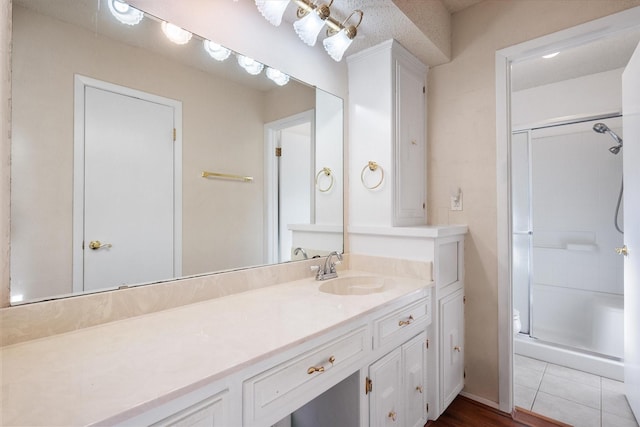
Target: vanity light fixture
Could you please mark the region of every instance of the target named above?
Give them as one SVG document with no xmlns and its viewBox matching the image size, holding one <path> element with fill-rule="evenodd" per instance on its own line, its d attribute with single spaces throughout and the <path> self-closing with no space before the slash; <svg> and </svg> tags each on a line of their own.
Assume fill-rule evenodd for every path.
<svg viewBox="0 0 640 427">
<path fill-rule="evenodd" d="M 328 30 L 328 34 L 335 32 L 333 34 L 323 40 L 323 45 L 328 54 L 336 61 L 339 62 L 357 34 L 357 28 L 362 21 L 363 13 L 361 10 L 354 10 L 345 20 L 341 25 L 342 29 L 336 32 L 331 29 Z M 360 18 L 356 25 L 344 26 L 354 14 L 359 14 Z"/>
<path fill-rule="evenodd" d="M 192 33 L 181 28 L 173 24 L 163 21 L 161 24 L 162 31 L 169 40 L 177 44 L 182 45 L 188 43 L 192 37 Z"/>
<path fill-rule="evenodd" d="M 231 52 L 230 50 L 218 44 L 205 39 L 203 43 L 205 51 L 213 58 L 219 61 L 224 61 L 230 56 Z"/>
<path fill-rule="evenodd" d="M 118 21 L 124 24 L 133 26 L 141 22 L 143 18 L 143 12 L 130 6 L 130 5 L 123 1 L 119 0 L 107 0 L 108 6 L 111 13 Z"/>
<path fill-rule="evenodd" d="M 265 19 L 273 25 L 278 27 L 281 23 L 283 14 L 288 5 L 291 0 L 255 0 L 256 5 L 258 9 Z"/>
<path fill-rule="evenodd" d="M 300 7 L 298 10 L 298 16 L 300 19 L 293 23 L 294 29 L 302 41 L 309 46 L 314 46 L 316 42 L 318 34 L 325 24 L 325 22 L 330 15 L 330 7 L 334 0 L 331 0 L 329 4 L 322 4 L 318 6 L 314 4 L 308 5 L 304 3 L 306 7 Z"/>
<path fill-rule="evenodd" d="M 326 38 L 323 42 L 325 49 L 333 59 L 339 62 L 357 34 L 357 29 L 363 18 L 363 10 L 354 10 L 342 23 L 331 16 L 330 8 L 334 0 L 329 0 L 329 4 L 317 4 L 317 0 L 255 0 L 256 6 L 265 19 L 275 26 L 279 26 L 286 8 L 291 1 L 298 6 L 297 13 L 298 20 L 293 25 L 296 32 L 303 42 L 310 46 L 314 46 L 318 36 L 323 27 L 327 26 Z M 356 25 L 347 25 L 347 21 L 356 14 L 361 18 Z"/>
<path fill-rule="evenodd" d="M 266 76 L 278 85 L 282 86 L 286 85 L 289 81 L 290 77 L 286 74 L 276 69 L 269 67 L 267 67 L 266 72 Z"/>
<path fill-rule="evenodd" d="M 264 66 L 263 64 L 251 58 L 238 54 L 237 57 L 238 64 L 244 68 L 249 74 L 254 75 L 258 75 L 262 70 Z"/>
</svg>

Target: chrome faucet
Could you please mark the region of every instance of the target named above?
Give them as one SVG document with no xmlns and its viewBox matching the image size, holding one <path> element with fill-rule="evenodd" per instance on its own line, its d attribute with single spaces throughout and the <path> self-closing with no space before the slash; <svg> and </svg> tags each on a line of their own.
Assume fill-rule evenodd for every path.
<svg viewBox="0 0 640 427">
<path fill-rule="evenodd" d="M 301 247 L 296 247 L 294 250 L 294 255 L 298 255 L 301 251 L 304 258 L 304 259 L 308 259 L 308 256 L 305 250 Z"/>
<path fill-rule="evenodd" d="M 332 251 L 327 257 L 325 261 L 323 266 L 312 266 L 312 269 L 317 270 L 316 276 L 316 280 L 325 280 L 338 277 L 336 270 L 336 265 L 342 261 L 342 255 L 336 251 Z M 334 255 L 337 259 L 335 263 L 331 261 Z"/>
</svg>

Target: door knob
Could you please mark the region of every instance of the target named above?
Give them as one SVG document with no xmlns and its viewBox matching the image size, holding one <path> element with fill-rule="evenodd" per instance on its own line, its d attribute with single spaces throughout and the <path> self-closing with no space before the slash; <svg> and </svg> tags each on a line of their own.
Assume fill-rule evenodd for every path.
<svg viewBox="0 0 640 427">
<path fill-rule="evenodd" d="M 615 248 L 616 253 L 620 255 L 627 256 L 628 256 L 628 249 L 626 245 L 622 246 L 624 247 Z"/>
<path fill-rule="evenodd" d="M 108 243 L 101 243 L 100 241 L 96 240 L 95 241 L 91 241 L 89 245 L 89 248 L 93 250 L 97 250 L 103 248 L 111 248 L 112 246 L 112 244 Z"/>
</svg>

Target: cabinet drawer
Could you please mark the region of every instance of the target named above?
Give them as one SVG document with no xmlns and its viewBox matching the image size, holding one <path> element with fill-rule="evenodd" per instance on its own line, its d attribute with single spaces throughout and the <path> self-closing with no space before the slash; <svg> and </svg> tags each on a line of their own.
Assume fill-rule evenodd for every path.
<svg viewBox="0 0 640 427">
<path fill-rule="evenodd" d="M 315 387 L 321 384 L 325 384 L 331 380 L 332 372 L 339 372 L 341 368 L 359 360 L 367 350 L 367 327 L 361 327 L 289 360 L 254 377 L 247 380 L 243 383 L 244 402 L 244 418 L 246 423 L 251 424 L 256 421 L 262 421 L 264 416 L 280 413 L 280 409 L 291 411 L 299 405 L 308 401 Z"/>
<path fill-rule="evenodd" d="M 414 303 L 405 306 L 379 319 L 375 320 L 374 325 L 374 347 L 377 348 L 385 344 L 399 336 L 404 334 L 404 330 L 417 323 L 421 323 L 425 326 L 431 323 L 431 300 L 430 295 L 428 295 Z"/>
<path fill-rule="evenodd" d="M 225 391 L 208 398 L 194 405 L 164 419 L 152 425 L 152 427 L 197 427 L 204 426 L 211 427 L 224 426 L 228 424 L 226 417 L 227 409 L 227 392 Z"/>
</svg>

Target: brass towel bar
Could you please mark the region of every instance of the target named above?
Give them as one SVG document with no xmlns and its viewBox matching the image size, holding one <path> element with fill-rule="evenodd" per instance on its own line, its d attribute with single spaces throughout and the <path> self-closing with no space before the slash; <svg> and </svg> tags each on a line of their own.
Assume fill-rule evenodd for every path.
<svg viewBox="0 0 640 427">
<path fill-rule="evenodd" d="M 207 177 L 215 178 L 235 180 L 239 180 L 245 182 L 252 182 L 254 178 L 249 176 L 244 176 L 228 174 L 218 173 L 213 172 L 203 171 L 201 176 L 204 178 L 209 178 Z"/>
</svg>

